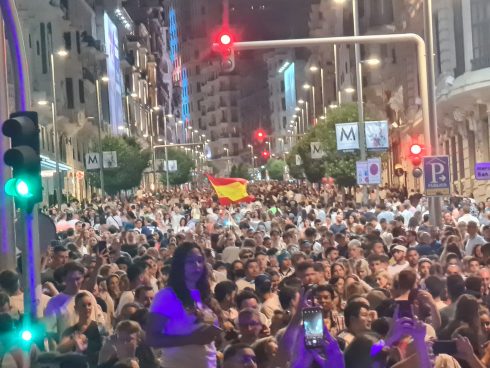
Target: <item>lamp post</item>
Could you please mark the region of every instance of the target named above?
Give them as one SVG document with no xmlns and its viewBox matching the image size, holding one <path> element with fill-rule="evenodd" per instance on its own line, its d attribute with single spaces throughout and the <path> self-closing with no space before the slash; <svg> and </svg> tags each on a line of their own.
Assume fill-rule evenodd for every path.
<svg viewBox="0 0 490 368">
<path fill-rule="evenodd" d="M 248 145 L 249 149 L 250 147 L 251 153 L 251 157 L 252 169 L 252 173 L 256 172 L 255 171 L 255 165 L 254 154 L 254 150 L 253 145 L 249 144 Z M 253 177 L 253 174 L 252 175 Z"/>
<path fill-rule="evenodd" d="M 97 79 L 96 82 L 96 96 L 97 100 L 98 122 L 98 132 L 99 164 L 99 173 L 100 177 L 101 193 L 103 199 L 105 195 L 105 187 L 103 166 L 103 160 L 102 137 L 102 125 L 103 121 L 102 110 L 102 106 L 100 86 L 100 82 L 108 82 L 108 77 L 102 77 L 101 80 Z"/>
<path fill-rule="evenodd" d="M 306 82 L 303 86 L 303 89 L 307 90 L 311 90 L 312 94 L 311 93 L 312 99 L 312 105 L 313 121 L 313 125 L 316 125 L 316 108 L 315 91 L 315 87 L 307 83 Z M 308 104 L 306 102 L 306 108 L 308 108 Z"/>
<path fill-rule="evenodd" d="M 226 152 L 226 169 L 228 173 L 228 175 L 230 174 L 229 163 L 229 149 L 226 147 L 224 147 L 224 149 Z"/>
<path fill-rule="evenodd" d="M 58 136 L 56 123 L 57 117 L 57 103 L 56 90 L 55 67 L 55 56 L 52 51 L 50 55 L 51 68 L 52 90 L 53 99 L 51 107 L 52 107 L 52 118 L 54 142 L 55 166 L 56 174 L 57 178 L 56 183 L 57 193 L 56 197 L 58 208 L 60 211 L 62 200 L 62 187 L 63 189 L 62 181 L 59 164 L 59 140 Z M 59 50 L 55 55 L 62 57 L 66 57 L 69 53 L 65 50 Z"/>
<path fill-rule="evenodd" d="M 322 115 L 325 115 L 326 113 L 325 97 L 324 88 L 325 90 L 324 81 L 324 71 L 323 67 L 319 67 L 314 65 L 309 68 L 309 69 L 312 73 L 316 73 L 319 69 L 320 73 L 321 90 L 322 110 Z"/>
</svg>

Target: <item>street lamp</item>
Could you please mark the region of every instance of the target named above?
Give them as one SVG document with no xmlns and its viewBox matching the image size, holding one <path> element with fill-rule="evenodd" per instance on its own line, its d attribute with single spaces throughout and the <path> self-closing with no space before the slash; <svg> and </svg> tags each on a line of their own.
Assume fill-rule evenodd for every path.
<svg viewBox="0 0 490 368">
<path fill-rule="evenodd" d="M 325 97 L 324 88 L 325 90 L 324 83 L 324 69 L 315 65 L 313 65 L 309 67 L 310 72 L 315 73 L 319 70 L 320 70 L 321 94 L 322 102 L 322 114 L 326 114 Z"/>
<path fill-rule="evenodd" d="M 105 195 L 105 187 L 103 167 L 103 162 L 102 139 L 102 125 L 103 121 L 102 110 L 102 106 L 100 86 L 100 81 L 107 83 L 108 79 L 104 80 L 104 76 L 100 80 L 96 78 L 96 97 L 97 101 L 98 121 L 98 135 L 99 157 L 99 170 L 101 189 L 102 199 Z"/>
<path fill-rule="evenodd" d="M 254 154 L 254 150 L 253 145 L 249 144 L 248 145 L 249 149 L 250 147 L 251 153 L 252 169 L 252 173 L 256 172 L 255 171 L 255 165 Z"/>
<path fill-rule="evenodd" d="M 345 92 L 349 94 L 353 94 L 356 91 L 355 88 L 351 87 L 348 87 L 344 89 Z"/>
<path fill-rule="evenodd" d="M 376 58 L 372 58 L 364 60 L 363 59 L 362 63 L 367 65 L 370 66 L 376 66 L 380 65 L 381 61 L 380 59 Z"/>
<path fill-rule="evenodd" d="M 308 90 L 310 90 L 311 88 L 312 94 L 312 105 L 313 121 L 313 125 L 317 124 L 316 123 L 316 111 L 315 91 L 315 87 L 307 83 L 306 82 L 303 86 L 303 89 Z M 307 114 L 308 114 L 308 102 L 306 102 Z M 308 120 L 309 120 L 309 116 L 308 115 Z"/>
<path fill-rule="evenodd" d="M 57 195 L 56 197 L 59 211 L 61 209 L 62 195 L 62 181 L 59 164 L 59 142 L 57 128 L 56 126 L 57 112 L 56 81 L 55 78 L 55 56 L 52 51 L 50 55 L 51 67 L 52 91 L 53 98 L 52 105 L 52 119 L 54 140 L 55 168 L 57 176 L 57 180 L 56 184 L 57 190 L 56 189 Z M 63 58 L 68 56 L 68 51 L 61 49 L 56 52 L 56 55 Z"/>
<path fill-rule="evenodd" d="M 229 149 L 228 147 L 224 147 L 224 149 L 226 152 L 226 169 L 228 173 L 228 175 L 230 174 L 229 163 Z"/>
</svg>

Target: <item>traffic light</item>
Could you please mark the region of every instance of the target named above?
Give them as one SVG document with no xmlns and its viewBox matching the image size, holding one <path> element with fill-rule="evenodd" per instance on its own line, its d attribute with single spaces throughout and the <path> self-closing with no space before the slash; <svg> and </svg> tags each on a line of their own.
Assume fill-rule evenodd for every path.
<svg viewBox="0 0 490 368">
<path fill-rule="evenodd" d="M 266 160 L 268 160 L 270 157 L 270 152 L 266 150 L 263 150 L 261 154 L 263 159 Z"/>
<path fill-rule="evenodd" d="M 412 173 L 415 178 L 418 178 L 422 176 L 423 172 L 421 168 L 418 166 L 420 166 L 422 162 L 422 158 L 424 149 L 422 145 L 415 143 L 410 146 L 410 155 L 411 162 L 414 167 L 414 168 Z"/>
<path fill-rule="evenodd" d="M 217 36 L 215 41 L 213 45 L 213 50 L 221 55 L 221 66 L 223 72 L 230 73 L 234 70 L 235 66 L 235 58 L 233 45 L 234 43 L 234 37 L 232 33 L 227 30 L 222 30 Z"/>
<path fill-rule="evenodd" d="M 405 173 L 405 172 L 402 165 L 400 164 L 396 164 L 394 168 L 394 172 L 395 176 L 400 177 L 404 175 Z"/>
<path fill-rule="evenodd" d="M 7 181 L 4 188 L 7 195 L 14 197 L 16 206 L 26 212 L 31 213 L 36 203 L 42 202 L 42 187 L 39 133 L 38 116 L 36 112 L 25 111 L 11 114 L 9 119 L 4 122 L 2 129 L 3 134 L 11 139 L 11 149 L 7 150 L 4 155 L 4 163 L 13 168 L 12 178 Z"/>
<path fill-rule="evenodd" d="M 266 132 L 262 129 L 259 129 L 254 132 L 255 140 L 259 143 L 263 143 L 267 137 L 267 136 Z"/>
</svg>

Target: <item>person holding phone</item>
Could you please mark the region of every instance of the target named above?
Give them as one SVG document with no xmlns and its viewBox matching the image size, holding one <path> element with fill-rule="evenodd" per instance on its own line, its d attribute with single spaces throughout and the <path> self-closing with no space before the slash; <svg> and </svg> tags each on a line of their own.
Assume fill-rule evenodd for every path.
<svg viewBox="0 0 490 368">
<path fill-rule="evenodd" d="M 180 367 L 209 368 L 217 366 L 216 350 L 214 342 L 221 331 L 217 326 L 217 314 L 211 309 L 211 294 L 204 254 L 197 244 L 190 242 L 186 242 L 175 249 L 168 281 L 168 286 L 157 293 L 150 308 L 148 319 L 146 335 L 148 345 L 154 348 L 162 348 L 162 368 Z"/>
</svg>

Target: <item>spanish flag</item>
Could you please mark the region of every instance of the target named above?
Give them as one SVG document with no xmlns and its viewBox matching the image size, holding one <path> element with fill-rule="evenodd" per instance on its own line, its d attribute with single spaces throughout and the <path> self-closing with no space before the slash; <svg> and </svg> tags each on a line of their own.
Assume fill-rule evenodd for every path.
<svg viewBox="0 0 490 368">
<path fill-rule="evenodd" d="M 247 187 L 248 181 L 244 179 L 240 178 L 217 178 L 207 175 L 207 177 L 218 197 L 219 203 L 222 205 L 228 205 L 236 203 L 245 202 L 252 202 L 256 199 L 247 193 Z"/>
</svg>

